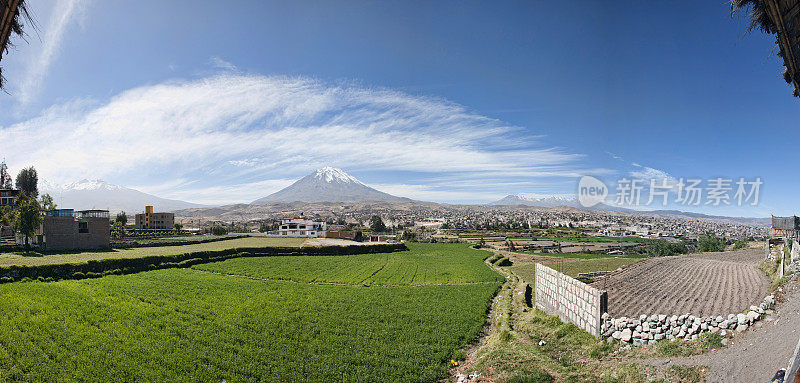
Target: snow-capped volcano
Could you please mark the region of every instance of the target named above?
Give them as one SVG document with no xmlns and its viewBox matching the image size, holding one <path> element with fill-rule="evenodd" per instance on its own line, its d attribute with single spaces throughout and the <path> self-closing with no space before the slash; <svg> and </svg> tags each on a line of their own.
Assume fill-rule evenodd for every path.
<svg viewBox="0 0 800 383">
<path fill-rule="evenodd" d="M 50 183 L 45 183 L 50 187 L 55 190 L 120 190 L 124 188 L 122 186 L 110 184 L 101 179 L 96 179 L 92 180 L 84 179 L 79 181 L 66 184 L 62 186 Z"/>
<path fill-rule="evenodd" d="M 340 169 L 327 166 L 317 170 L 313 173 L 314 179 L 319 180 L 323 180 L 328 183 L 336 182 L 339 183 L 351 183 L 362 184 L 359 180 Z"/>
<path fill-rule="evenodd" d="M 273 202 L 293 202 L 297 201 L 308 202 L 326 202 L 330 201 L 341 202 L 366 201 L 391 201 L 396 202 L 411 201 L 406 198 L 398 197 L 379 191 L 364 184 L 354 177 L 340 169 L 326 166 L 315 171 L 297 181 L 284 189 L 252 202 L 254 204 L 263 204 Z"/>
<path fill-rule="evenodd" d="M 60 185 L 43 180 L 39 184 L 40 194 L 49 193 L 53 198 L 55 203 L 61 208 L 80 210 L 87 209 L 108 209 L 113 214 L 123 210 L 130 215 L 143 210 L 145 205 L 153 205 L 157 211 L 170 211 L 193 207 L 197 207 L 201 205 L 181 201 L 162 198 L 133 189 L 118 185 L 108 183 L 100 179 L 84 179 L 79 181 Z"/>
</svg>

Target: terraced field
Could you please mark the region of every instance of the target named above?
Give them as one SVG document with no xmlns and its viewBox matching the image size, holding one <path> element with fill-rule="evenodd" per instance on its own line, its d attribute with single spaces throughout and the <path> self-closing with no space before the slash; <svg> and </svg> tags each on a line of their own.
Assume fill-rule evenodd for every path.
<svg viewBox="0 0 800 383">
<path fill-rule="evenodd" d="M 499 277 L 482 262 L 486 253 L 458 245 L 413 245 L 402 261 L 386 254 L 372 255 L 378 262 L 359 256 L 319 257 L 258 257 L 241 264 L 221 262 L 225 269 L 237 267 L 280 279 L 311 280 L 337 280 L 347 285 L 326 285 L 242 278 L 192 269 L 167 269 L 120 276 L 53 282 L 14 282 L 0 285 L 0 381 L 182 381 L 276 382 L 299 381 L 342 382 L 435 382 L 445 377 L 449 360 L 481 331 L 491 299 L 500 287 Z M 414 281 L 440 282 L 448 285 L 402 286 L 364 286 L 359 284 L 364 274 L 372 272 L 377 280 L 410 283 Z M 410 270 L 428 270 L 421 279 L 407 277 Z M 347 268 L 367 264 L 354 274 L 347 274 Z"/>
<path fill-rule="evenodd" d="M 768 277 L 758 268 L 758 264 L 763 258 L 763 249 L 746 249 L 732 252 L 708 253 L 648 259 L 632 265 L 622 271 L 595 282 L 593 286 L 607 290 L 609 299 L 608 310 L 612 316 L 637 316 L 641 314 L 675 314 L 688 313 L 704 316 L 737 313 L 762 300 L 767 293 L 770 285 Z"/>
<path fill-rule="evenodd" d="M 223 274 L 239 275 L 257 278 L 325 283 L 377 285 L 411 285 L 454 284 L 484 282 L 500 282 L 504 279 L 482 262 L 488 252 L 473 249 L 463 244 L 438 244 L 408 243 L 409 251 L 391 253 L 338 256 L 296 256 L 237 258 L 215 263 L 197 265 L 192 268 Z"/>
</svg>

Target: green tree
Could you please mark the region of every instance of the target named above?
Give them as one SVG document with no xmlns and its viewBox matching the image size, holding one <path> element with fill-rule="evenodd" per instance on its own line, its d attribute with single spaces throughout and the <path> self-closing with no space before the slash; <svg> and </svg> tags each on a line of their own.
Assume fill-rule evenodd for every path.
<svg viewBox="0 0 800 383">
<path fill-rule="evenodd" d="M 216 235 L 227 235 L 228 233 L 228 229 L 222 226 L 212 226 L 210 230 L 211 234 Z"/>
<path fill-rule="evenodd" d="M 42 221 L 42 217 L 40 213 L 40 207 L 38 202 L 35 198 L 29 197 L 23 192 L 21 192 L 18 198 L 18 203 L 14 213 L 12 225 L 14 231 L 25 237 L 25 248 L 27 252 L 30 248 L 29 237 L 33 235 L 38 228 Z"/>
<path fill-rule="evenodd" d="M 47 192 L 40 197 L 40 202 L 39 200 L 40 205 L 43 210 L 53 210 L 57 208 L 57 204 L 55 203 L 54 202 L 53 198 Z"/>
<path fill-rule="evenodd" d="M 183 229 L 183 224 L 179 223 L 175 223 L 174 226 L 175 230 L 178 230 L 179 231 Z"/>
<path fill-rule="evenodd" d="M 126 237 L 127 233 L 125 227 L 125 225 L 119 221 L 116 221 L 112 224 L 111 229 L 111 237 L 115 239 L 121 239 L 125 237 Z"/>
<path fill-rule="evenodd" d="M 679 254 L 684 254 L 688 251 L 686 246 L 683 241 L 677 242 L 671 242 L 664 239 L 657 239 L 652 241 L 648 246 L 647 251 L 648 256 L 652 257 L 671 256 Z"/>
<path fill-rule="evenodd" d="M 725 247 L 724 241 L 716 236 L 714 232 L 708 231 L 698 239 L 698 250 L 701 252 L 717 252 L 724 251 Z"/>
<path fill-rule="evenodd" d="M 741 239 L 737 239 L 734 243 L 733 249 L 736 250 L 741 249 L 747 247 L 749 243 L 747 238 L 739 238 Z"/>
<path fill-rule="evenodd" d="M 11 176 L 8 172 L 8 168 L 4 159 L 0 164 L 0 189 L 13 189 L 13 181 Z"/>
<path fill-rule="evenodd" d="M 376 215 L 373 215 L 370 219 L 370 227 L 373 232 L 381 233 L 387 231 L 387 228 L 380 216 Z"/>
<path fill-rule="evenodd" d="M 416 234 L 414 231 L 408 230 L 404 230 L 402 234 L 402 240 L 411 242 L 415 242 L 416 240 Z"/>
<path fill-rule="evenodd" d="M 16 188 L 22 191 L 29 196 L 34 198 L 38 197 L 38 177 L 37 172 L 34 167 L 29 167 L 21 170 L 18 174 L 16 178 Z"/>
<path fill-rule="evenodd" d="M 127 215 L 125 211 L 121 211 L 116 215 L 115 219 L 115 223 L 119 223 L 124 226 L 127 225 L 127 221 L 128 221 Z"/>
</svg>

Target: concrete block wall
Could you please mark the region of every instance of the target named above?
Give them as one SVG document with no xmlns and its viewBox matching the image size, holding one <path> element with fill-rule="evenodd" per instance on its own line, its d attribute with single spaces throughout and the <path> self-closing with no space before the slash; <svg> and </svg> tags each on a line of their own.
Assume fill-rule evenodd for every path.
<svg viewBox="0 0 800 383">
<path fill-rule="evenodd" d="M 550 315 L 557 315 L 562 321 L 571 323 L 599 338 L 601 334 L 602 316 L 607 310 L 607 293 L 585 284 L 573 278 L 541 264 L 537 263 L 535 267 L 535 307 Z"/>
</svg>

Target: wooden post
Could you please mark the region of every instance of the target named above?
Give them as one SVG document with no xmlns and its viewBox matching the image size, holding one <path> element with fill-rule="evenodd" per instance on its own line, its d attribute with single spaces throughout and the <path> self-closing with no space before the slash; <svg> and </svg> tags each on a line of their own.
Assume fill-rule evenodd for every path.
<svg viewBox="0 0 800 383">
<path fill-rule="evenodd" d="M 784 276 L 784 272 L 785 252 L 785 244 L 784 247 L 781 248 L 780 263 L 780 269 L 779 278 L 783 278 Z"/>
</svg>

